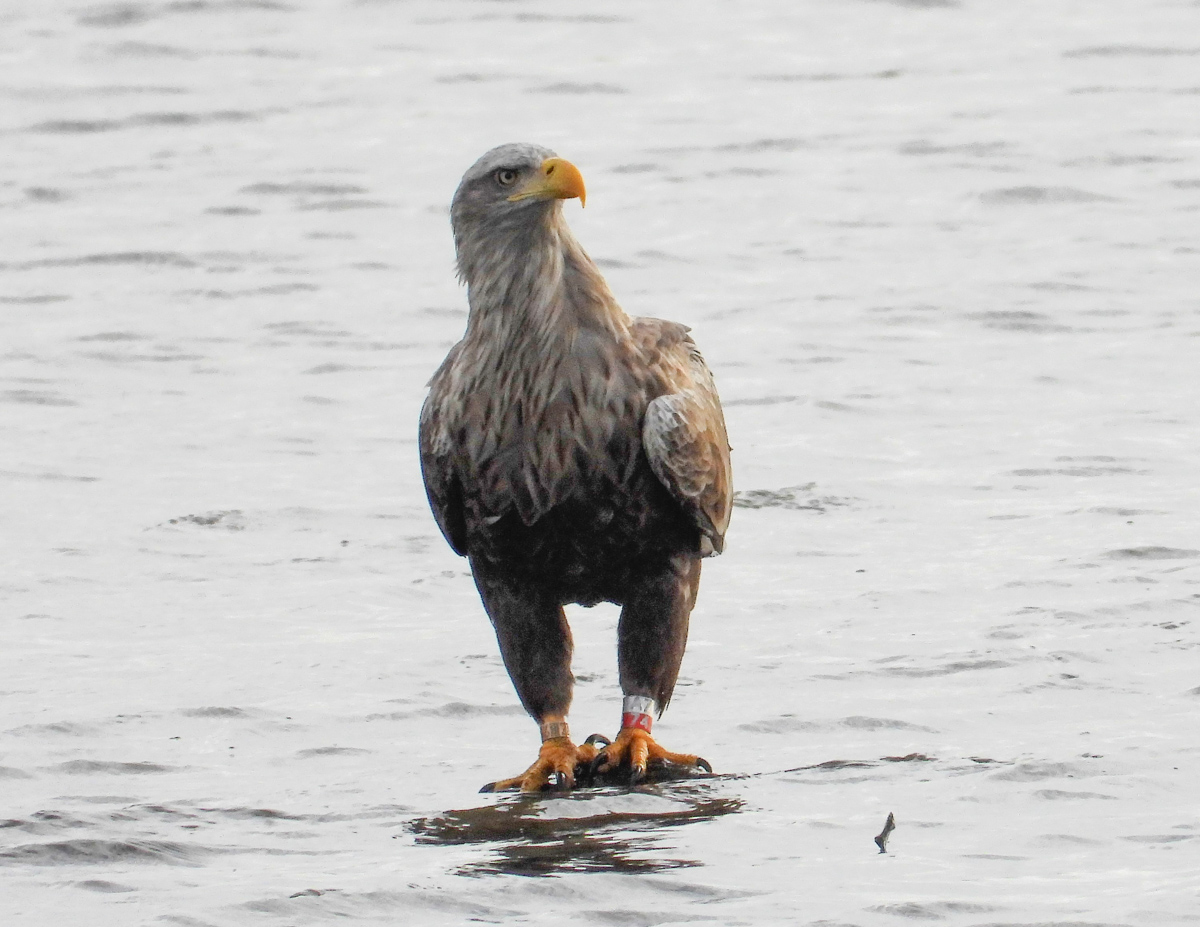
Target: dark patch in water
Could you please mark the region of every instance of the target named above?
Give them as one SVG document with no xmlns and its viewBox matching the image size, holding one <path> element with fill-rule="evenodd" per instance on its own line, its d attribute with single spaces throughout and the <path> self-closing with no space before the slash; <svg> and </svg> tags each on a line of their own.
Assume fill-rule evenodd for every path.
<svg viewBox="0 0 1200 927">
<path fill-rule="evenodd" d="M 1081 764 L 1042 762 L 1019 763 L 1014 767 L 994 774 L 993 778 L 1006 781 L 1029 782 L 1057 778 L 1069 778 L 1089 776 L 1094 773 Z"/>
<path fill-rule="evenodd" d="M 739 724 L 737 729 L 753 733 L 777 734 L 782 733 L 787 734 L 820 730 L 822 726 L 819 722 L 809 721 L 789 715 L 783 715 L 776 719 Z"/>
<path fill-rule="evenodd" d="M 362 209 L 390 208 L 390 204 L 382 201 L 363 199 L 339 199 L 335 200 L 326 200 L 305 204 L 299 207 L 303 211 L 328 211 L 332 212 Z"/>
<path fill-rule="evenodd" d="M 766 138 L 740 143 L 733 143 L 716 146 L 713 150 L 721 152 L 734 152 L 755 153 L 772 151 L 787 152 L 792 152 L 810 147 L 811 143 L 806 140 L 797 138 Z"/>
<path fill-rule="evenodd" d="M 64 191 L 55 188 L 41 187 L 29 187 L 24 191 L 27 197 L 35 202 L 52 203 L 61 202 L 70 199 L 70 194 Z"/>
<path fill-rule="evenodd" d="M 1046 800 L 1116 800 L 1115 796 L 1092 792 L 1082 791 L 1068 791 L 1049 789 L 1044 789 L 1033 792 L 1036 797 Z"/>
<path fill-rule="evenodd" d="M 626 89 L 616 85 L 601 83 L 558 82 L 544 86 L 532 88 L 535 92 L 548 94 L 571 95 L 603 94 L 612 95 L 622 95 L 628 93 Z"/>
<path fill-rule="evenodd" d="M 369 754 L 375 752 L 368 749 L 360 748 L 333 746 L 311 748 L 297 751 L 296 756 L 302 758 L 309 758 L 321 756 L 344 755 L 356 755 Z"/>
<path fill-rule="evenodd" d="M 0 296 L 0 304 L 15 305 L 38 305 L 50 303 L 66 301 L 72 298 L 66 295 L 52 294 L 46 294 L 44 295 L 20 296 Z"/>
<path fill-rule="evenodd" d="M 23 390 L 11 390 L 0 393 L 0 401 L 4 401 L 21 404 L 48 406 L 75 406 L 79 404 L 56 394 L 43 391 Z"/>
<path fill-rule="evenodd" d="M 935 732 L 935 729 L 894 719 L 853 716 L 841 720 L 838 724 L 852 729 L 867 730 L 911 730 L 927 732 Z"/>
<path fill-rule="evenodd" d="M 1193 840 L 1197 839 L 1197 835 L 1189 834 L 1171 834 L 1169 835 L 1134 835 L 1121 837 L 1123 840 L 1140 843 L 1153 844 L 1169 844 Z"/>
<path fill-rule="evenodd" d="M 1193 56 L 1200 55 L 1200 48 L 1132 45 L 1119 45 L 1096 46 L 1070 50 L 1063 53 L 1064 57 L 1073 58 L 1096 57 L 1152 57 Z"/>
<path fill-rule="evenodd" d="M 337 196 L 368 193 L 367 189 L 357 185 L 298 181 L 290 182 L 261 182 L 242 187 L 239 192 L 244 193 L 264 195 L 312 195 Z"/>
<path fill-rule="evenodd" d="M 320 290 L 318 285 L 303 283 L 285 283 L 235 290 L 228 290 L 211 288 L 203 289 L 187 289 L 179 291 L 180 295 L 226 300 L 248 296 L 271 295 L 287 295 L 298 292 L 311 292 Z M 324 332 L 314 331 L 301 333 L 328 335 Z M 268 329 L 276 327 L 267 324 Z"/>
<path fill-rule="evenodd" d="M 849 499 L 830 496 L 818 497 L 810 494 L 816 483 L 810 483 L 774 490 L 748 490 L 734 492 L 734 507 L 754 509 L 773 508 L 814 511 L 823 513 L 830 507 L 843 507 L 849 505 Z"/>
<path fill-rule="evenodd" d="M 159 821 L 166 820 L 174 822 L 195 820 L 198 815 L 160 804 L 132 804 L 124 808 L 110 813 L 109 818 L 114 821 L 137 821 L 150 820 Z"/>
<path fill-rule="evenodd" d="M 1143 473 L 1147 472 L 1119 466 L 1111 466 L 1107 467 L 1077 467 L 1055 468 L 1025 468 L 1011 471 L 1014 476 L 1045 476 L 1060 475 L 1078 477 L 1089 477 L 1116 474 L 1135 473 Z"/>
<path fill-rule="evenodd" d="M 88 8 L 77 17 L 77 21 L 80 25 L 105 28 L 123 27 L 138 24 L 153 18 L 154 13 L 143 4 L 129 3 L 111 3 Z"/>
<path fill-rule="evenodd" d="M 890 675 L 914 678 L 922 678 L 956 674 L 962 672 L 983 669 L 993 669 L 1007 667 L 1013 664 L 1009 661 L 990 659 L 982 660 L 967 660 L 950 662 L 939 667 L 928 668 L 910 667 L 889 667 L 876 671 L 882 675 Z"/>
<path fill-rule="evenodd" d="M 183 709 L 178 713 L 186 717 L 207 718 L 242 718 L 249 717 L 247 712 L 237 707 L 207 706 L 193 709 Z"/>
<path fill-rule="evenodd" d="M 177 0 L 164 6 L 167 12 L 184 12 L 189 13 L 198 12 L 257 11 L 290 12 L 297 9 L 294 5 L 273 0 Z"/>
<path fill-rule="evenodd" d="M 0 471 L 0 475 L 7 478 L 72 482 L 98 482 L 100 478 L 96 477 L 70 475 L 53 472 L 33 473 L 14 471 Z"/>
<path fill-rule="evenodd" d="M 1039 281 L 1028 284 L 1029 289 L 1050 292 L 1094 292 L 1097 288 L 1084 285 L 1059 281 Z"/>
<path fill-rule="evenodd" d="M 22 770 L 12 767 L 0 766 L 0 779 L 29 779 L 34 777 Z"/>
<path fill-rule="evenodd" d="M 0 264 L 0 269 L 30 269 L 42 267 L 64 267 L 98 265 L 128 265 L 194 267 L 198 264 L 184 255 L 174 252 L 134 251 L 90 254 L 77 257 L 40 259 L 18 263 Z"/>
<path fill-rule="evenodd" d="M 11 819 L 0 821 L 0 829 L 12 829 L 39 836 L 57 834 L 63 831 L 81 828 L 87 828 L 93 825 L 85 820 L 55 811 L 40 811 L 33 814 L 26 820 L 18 819 Z"/>
<path fill-rule="evenodd" d="M 86 134 L 118 130 L 122 125 L 121 121 L 108 119 L 100 120 L 80 120 L 54 120 L 38 123 L 28 127 L 28 131 L 53 134 Z"/>
<path fill-rule="evenodd" d="M 477 705 L 461 702 L 451 702 L 437 708 L 417 712 L 417 714 L 441 717 L 465 717 L 495 715 L 524 715 L 524 710 L 518 705 Z"/>
<path fill-rule="evenodd" d="M 479 808 L 451 811 L 437 817 L 419 818 L 406 825 L 420 844 L 437 845 L 492 844 L 498 853 L 490 859 L 463 867 L 462 874 L 550 875 L 562 872 L 599 871 L 630 873 L 649 872 L 701 865 L 695 861 L 651 855 L 655 850 L 667 849 L 660 842 L 666 828 L 704 821 L 741 811 L 745 804 L 740 799 L 716 797 L 709 786 L 693 783 L 668 789 L 652 789 L 580 791 L 555 798 L 524 796 Z"/>
<path fill-rule="evenodd" d="M 126 124 L 134 126 L 145 125 L 188 126 L 206 124 L 214 122 L 241 122 L 257 120 L 261 118 L 260 114 L 245 111 L 231 110 L 223 110 L 206 113 L 170 112 L 160 112 L 143 114 L 126 119 Z"/>
<path fill-rule="evenodd" d="M 514 14 L 490 14 L 473 17 L 477 20 L 485 20 L 508 19 L 519 22 L 553 22 L 610 24 L 632 21 L 627 18 L 604 14 L 554 14 L 532 13 L 516 13 Z"/>
<path fill-rule="evenodd" d="M 1019 205 L 1057 203 L 1107 202 L 1116 202 L 1117 198 L 1069 187 L 1021 186 L 1017 187 L 997 189 L 980 194 L 980 201 L 990 205 Z"/>
<path fill-rule="evenodd" d="M 303 373 L 317 375 L 331 373 L 338 373 L 369 369 L 363 366 L 337 363 L 326 363 L 307 369 Z"/>
<path fill-rule="evenodd" d="M 115 57 L 136 57 L 140 58 L 169 57 L 187 59 L 194 59 L 199 57 L 198 52 L 182 47 L 136 41 L 126 41 L 111 44 L 104 49 L 108 55 Z"/>
<path fill-rule="evenodd" d="M 77 17 L 77 24 L 97 28 L 116 28 L 137 25 L 163 15 L 182 13 L 252 11 L 290 11 L 295 7 L 273 0 L 178 0 L 153 7 L 145 3 L 121 2 L 102 4 L 85 8 Z"/>
<path fill-rule="evenodd" d="M 1185 559 L 1200 557 L 1200 550 L 1180 549 L 1158 546 L 1141 547 L 1121 549 L 1110 551 L 1103 555 L 1106 559 L 1123 560 L 1160 560 Z"/>
<path fill-rule="evenodd" d="M 90 891 L 102 893 L 126 893 L 136 891 L 134 887 L 112 882 L 105 880 L 84 880 L 74 883 L 74 887 Z"/>
<path fill-rule="evenodd" d="M 148 774 L 167 773 L 175 771 L 176 767 L 166 766 L 148 762 L 128 762 L 84 760 L 75 760 L 60 764 L 54 769 L 68 774 L 79 775 L 114 774 L 139 775 Z"/>
<path fill-rule="evenodd" d="M 79 356 L 99 361 L 120 364 L 142 362 L 164 363 L 203 360 L 205 355 L 191 354 L 122 354 L 114 352 L 83 352 Z"/>
<path fill-rule="evenodd" d="M 965 902 L 935 902 L 929 903 L 907 902 L 907 903 L 879 905 L 867 909 L 877 912 L 910 919 L 923 920 L 943 920 L 950 914 L 977 913 L 990 913 L 1001 909 L 991 905 Z M 1037 925 L 1037 927 L 1050 927 L 1050 925 Z"/>
<path fill-rule="evenodd" d="M 253 913 L 274 915 L 291 924 L 335 921 L 340 918 L 345 923 L 378 921 L 381 914 L 388 914 L 386 924 L 423 924 L 423 920 L 418 912 L 424 910 L 453 915 L 456 923 L 511 923 L 523 913 L 515 910 L 486 906 L 462 897 L 460 893 L 440 891 L 386 891 L 350 892 L 334 888 L 310 889 L 294 892 L 286 898 L 280 897 L 255 900 L 244 903 L 240 906 Z M 180 919 L 182 927 L 209 927 L 198 921 Z"/>
<path fill-rule="evenodd" d="M 847 80 L 876 79 L 890 79 L 900 76 L 902 72 L 895 69 L 888 69 L 883 71 L 871 73 L 832 73 L 828 72 L 808 73 L 785 73 L 753 75 L 752 80 L 789 83 L 794 82 L 825 82 Z"/>
<path fill-rule="evenodd" d="M 90 864 L 159 863 L 173 865 L 199 865 L 200 858 L 217 851 L 211 849 L 164 841 L 129 840 L 75 839 L 54 842 L 20 845 L 0 850 L 0 865 L 7 863 L 48 866 Z"/>
<path fill-rule="evenodd" d="M 926 140 L 917 140 L 900 146 L 899 150 L 900 154 L 913 155 L 962 154 L 979 157 L 1004 153 L 1010 146 L 1008 142 L 998 141 L 965 143 L 960 145 L 938 145 Z"/>
<path fill-rule="evenodd" d="M 242 510 L 225 510 L 198 514 L 190 514 L 170 519 L 168 523 L 172 525 L 179 525 L 190 524 L 205 527 L 219 526 L 231 531 L 240 531 L 245 529 Z"/>
<path fill-rule="evenodd" d="M 466 83 L 481 83 L 496 80 L 504 79 L 505 75 L 497 74 L 484 74 L 472 72 L 461 73 L 441 76 L 434 78 L 437 83 L 451 84 Z"/>
<path fill-rule="evenodd" d="M 9 731 L 10 734 L 29 735 L 56 734 L 71 736 L 93 736 L 98 732 L 93 726 L 76 722 L 66 721 L 61 721 L 41 724 L 26 725 Z M 74 552 L 69 549 L 58 549 L 62 552 Z"/>
<path fill-rule="evenodd" d="M 968 317 L 982 322 L 986 327 L 1000 330 L 1033 332 L 1042 333 L 1071 331 L 1070 327 L 1054 323 L 1044 314 L 1023 310 L 999 310 L 970 314 Z"/>
<path fill-rule="evenodd" d="M 79 337 L 77 340 L 86 342 L 95 341 L 113 342 L 122 341 L 126 341 L 145 340 L 146 336 L 131 332 L 102 332 L 91 335 Z"/>
<path fill-rule="evenodd" d="M 268 808 L 245 808 L 241 807 L 227 808 L 217 808 L 203 807 L 198 810 L 207 814 L 217 814 L 237 820 L 284 820 L 291 821 L 314 820 L 329 820 L 342 819 L 339 816 L 300 815 L 287 813 Z"/>
<path fill-rule="evenodd" d="M 91 134 L 145 126 L 192 126 L 216 123 L 254 121 L 262 118 L 262 114 L 233 110 L 204 113 L 170 112 L 157 112 L 141 114 L 120 120 L 107 119 L 93 120 L 51 120 L 29 126 L 27 131 L 51 134 Z"/>
</svg>

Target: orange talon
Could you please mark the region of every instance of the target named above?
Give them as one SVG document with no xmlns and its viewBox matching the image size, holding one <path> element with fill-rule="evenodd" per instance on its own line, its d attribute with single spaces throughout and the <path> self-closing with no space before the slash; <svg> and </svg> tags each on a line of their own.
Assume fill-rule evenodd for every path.
<svg viewBox="0 0 1200 927">
<path fill-rule="evenodd" d="M 614 773 L 619 768 L 627 766 L 630 771 L 630 785 L 635 784 L 645 777 L 648 768 L 665 763 L 681 766 L 698 767 L 708 772 L 712 771 L 710 764 L 700 756 L 669 752 L 656 743 L 648 732 L 640 728 L 621 728 L 614 742 L 600 750 L 591 768 L 591 772 Z"/>
<path fill-rule="evenodd" d="M 542 743 L 537 760 L 518 776 L 491 782 L 481 788 L 480 793 L 487 793 L 519 789 L 523 792 L 539 792 L 549 789 L 568 790 L 574 787 L 576 768 L 593 763 L 597 750 L 590 742 L 575 746 L 568 737 L 556 737 Z"/>
</svg>

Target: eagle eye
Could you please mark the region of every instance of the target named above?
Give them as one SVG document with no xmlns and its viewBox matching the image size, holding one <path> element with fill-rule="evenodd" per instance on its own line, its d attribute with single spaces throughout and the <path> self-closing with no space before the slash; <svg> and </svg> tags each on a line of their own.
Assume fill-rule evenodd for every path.
<svg viewBox="0 0 1200 927">
<path fill-rule="evenodd" d="M 503 168 L 496 171 L 495 176 L 497 182 L 503 186 L 510 186 L 515 183 L 518 177 L 518 173 L 515 169 Z"/>
</svg>

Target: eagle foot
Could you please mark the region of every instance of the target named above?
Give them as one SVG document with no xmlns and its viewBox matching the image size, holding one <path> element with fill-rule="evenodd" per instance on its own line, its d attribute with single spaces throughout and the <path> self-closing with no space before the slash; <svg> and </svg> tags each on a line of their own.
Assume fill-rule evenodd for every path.
<svg viewBox="0 0 1200 927">
<path fill-rule="evenodd" d="M 568 737 L 553 738 L 544 742 L 541 746 L 537 760 L 518 776 L 489 783 L 480 788 L 481 793 L 517 790 L 528 793 L 550 790 L 567 791 L 574 787 L 577 774 L 582 774 L 590 768 L 598 752 L 593 738 L 600 735 L 595 735 L 576 747 Z"/>
<path fill-rule="evenodd" d="M 708 761 L 698 756 L 667 751 L 655 742 L 649 733 L 639 728 L 622 728 L 615 741 L 598 751 L 588 770 L 588 778 L 594 778 L 596 774 L 613 774 L 628 767 L 628 784 L 632 786 L 644 779 L 649 767 L 666 763 L 681 766 L 697 767 L 711 774 L 712 768 Z"/>
</svg>

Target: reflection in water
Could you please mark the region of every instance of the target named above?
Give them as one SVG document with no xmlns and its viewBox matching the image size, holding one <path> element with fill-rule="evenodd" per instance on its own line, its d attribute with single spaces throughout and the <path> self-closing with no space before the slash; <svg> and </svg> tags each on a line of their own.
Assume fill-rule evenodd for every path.
<svg viewBox="0 0 1200 927">
<path fill-rule="evenodd" d="M 645 872 L 700 865 L 697 861 L 665 857 L 655 852 L 672 849 L 663 843 L 664 828 L 707 820 L 742 810 L 742 799 L 716 796 L 712 783 L 693 781 L 669 786 L 651 785 L 630 790 L 606 788 L 553 795 L 519 795 L 499 803 L 446 813 L 438 817 L 420 818 L 408 824 L 418 843 L 440 845 L 495 844 L 496 856 L 461 868 L 461 874 L 549 875 L 566 872 L 592 871 Z"/>
</svg>

